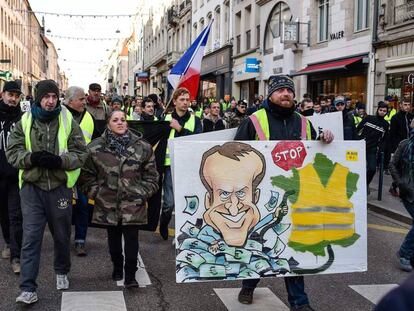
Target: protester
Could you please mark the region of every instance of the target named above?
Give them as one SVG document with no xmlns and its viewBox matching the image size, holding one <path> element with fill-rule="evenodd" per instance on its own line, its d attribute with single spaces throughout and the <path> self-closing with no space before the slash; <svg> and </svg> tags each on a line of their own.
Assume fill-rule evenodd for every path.
<svg viewBox="0 0 414 311">
<path fill-rule="evenodd" d="M 203 115 L 203 110 L 198 104 L 196 100 L 192 100 L 194 101 L 191 101 L 191 107 L 194 112 L 195 116 L 196 116 L 201 119 Z"/>
<path fill-rule="evenodd" d="M 414 121 L 412 121 L 410 125 L 410 130 L 408 139 L 401 141 L 396 150 L 389 167 L 392 178 L 396 186 L 396 190 L 405 208 L 413 220 L 414 218 Z M 409 272 L 412 271 L 411 259 L 413 258 L 414 250 L 414 225 L 412 224 L 410 229 L 397 253 L 399 266 L 401 270 Z"/>
<path fill-rule="evenodd" d="M 95 120 L 104 120 L 107 118 L 109 111 L 109 106 L 108 108 L 109 103 L 105 103 L 101 98 L 101 87 L 98 83 L 93 83 L 89 85 L 89 87 L 87 99 L 86 110 L 93 116 Z"/>
<path fill-rule="evenodd" d="M 199 118 L 191 114 L 188 110 L 190 103 L 190 94 L 188 90 L 184 88 L 177 88 L 172 95 L 173 104 L 175 108 L 172 114 L 166 115 L 165 120 L 170 122 L 171 131 L 169 137 L 171 139 L 175 137 L 188 136 L 188 135 L 197 134 L 202 132 L 202 125 Z M 169 150 L 167 148 L 165 160 L 165 168 L 163 186 L 163 202 L 160 220 L 160 235 L 164 240 L 168 240 L 168 225 L 171 219 L 174 208 L 174 199 L 172 178 L 170 165 L 171 165 Z"/>
<path fill-rule="evenodd" d="M 403 99 L 400 105 L 400 110 L 392 117 L 390 125 L 390 142 L 391 154 L 395 151 L 399 143 L 403 140 L 409 138 L 410 124 L 413 119 L 412 108 L 411 102 L 407 99 Z"/>
<path fill-rule="evenodd" d="M 319 102 L 315 102 L 313 106 L 314 113 L 312 114 L 317 115 L 321 115 L 322 113 L 322 107 L 320 103 Z"/>
<path fill-rule="evenodd" d="M 397 108 L 396 110 L 397 105 L 397 101 L 396 100 L 393 96 L 387 95 L 384 99 L 385 102 L 388 106 L 388 112 L 385 118 L 386 121 L 390 123 L 393 116 L 397 113 Z"/>
<path fill-rule="evenodd" d="M 127 116 L 127 120 L 133 120 L 138 121 L 143 119 L 142 116 L 142 106 L 135 105 L 133 112 L 131 116 Z"/>
<path fill-rule="evenodd" d="M 225 129 L 227 124 L 226 123 L 220 116 L 219 111 L 220 113 L 220 104 L 216 102 L 212 102 L 210 105 L 210 113 L 202 120 L 203 128 L 203 132 L 208 132 L 221 130 Z"/>
<path fill-rule="evenodd" d="M 381 101 L 378 105 L 377 111 L 375 116 L 368 116 L 363 119 L 359 124 L 357 128 L 357 132 L 360 139 L 365 139 L 366 145 L 366 151 L 367 173 L 366 180 L 367 190 L 369 194 L 369 185 L 375 175 L 377 166 L 377 156 L 379 151 L 384 149 L 384 144 L 387 140 L 389 130 L 389 126 L 388 122 L 384 120 L 384 118 L 388 111 L 388 107 L 385 103 Z"/>
<path fill-rule="evenodd" d="M 306 130 L 302 129 L 303 123 L 303 117 L 296 113 L 293 100 L 295 95 L 295 88 L 293 80 L 289 77 L 284 75 L 274 76 L 269 77 L 268 97 L 261 106 L 264 108 L 259 110 L 251 116 L 242 122 L 236 133 L 235 140 L 247 141 L 248 140 L 291 140 L 310 139 L 316 139 L 316 133 L 309 120 L 305 120 Z M 314 310 L 309 306 L 309 301 L 304 289 L 304 278 L 301 276 L 285 277 L 284 279 L 288 295 L 288 300 L 291 306 L 291 310 Z M 238 296 L 239 303 L 250 304 L 253 302 L 253 293 L 260 279 L 250 279 L 243 281 L 241 290 Z M 333 135 L 329 130 L 325 130 L 321 134 L 319 138 L 326 143 L 330 143 L 333 139 Z M 306 137 L 301 137 L 303 132 L 306 132 Z"/>
<path fill-rule="evenodd" d="M 122 97 L 118 95 L 114 95 L 112 98 L 112 105 L 111 107 L 113 111 L 120 110 L 122 110 L 123 101 Z"/>
<path fill-rule="evenodd" d="M 355 109 L 353 112 L 349 112 L 351 113 L 354 120 L 355 127 L 359 127 L 358 126 L 363 119 L 367 116 L 365 104 L 358 102 L 356 105 Z"/>
<path fill-rule="evenodd" d="M 16 123 L 20 120 L 22 113 L 20 107 L 19 100 L 21 93 L 19 84 L 15 81 L 10 81 L 5 83 L 1 97 L 0 104 L 0 216 L 3 235 L 6 242 L 6 247 L 2 252 L 2 258 L 6 259 L 10 259 L 12 270 L 15 274 L 20 274 L 20 258 L 22 242 L 22 216 L 20 202 L 18 182 L 18 171 L 8 163 L 5 155 L 8 145 L 8 138 L 12 131 Z"/>
<path fill-rule="evenodd" d="M 37 285 L 36 280 L 38 274 L 42 239 L 46 223 L 48 223 L 54 240 L 54 268 L 56 275 L 56 288 L 60 290 L 69 288 L 69 281 L 67 275 L 70 269 L 70 246 L 72 203 L 72 189 L 76 182 L 87 155 L 85 143 L 81 129 L 68 110 L 58 102 L 59 94 L 58 85 L 52 80 L 44 80 L 37 83 L 35 101 L 30 112 L 25 113 L 15 127 L 10 136 L 9 144 L 6 154 L 9 163 L 22 171 L 19 177 L 21 204 L 23 219 L 23 243 L 21 253 L 21 269 L 20 288 L 22 292 L 16 301 L 28 304 L 34 303 L 38 300 L 36 292 Z"/>
<path fill-rule="evenodd" d="M 89 197 L 94 199 L 95 203 L 92 222 L 107 227 L 109 252 L 113 263 L 113 270 L 112 277 L 114 281 L 123 280 L 125 267 L 125 278 L 124 283 L 125 287 L 139 287 L 135 275 L 137 268 L 138 242 L 138 225 L 147 224 L 147 201 L 158 189 L 158 181 L 159 175 L 156 169 L 155 158 L 151 146 L 143 140 L 141 134 L 136 134 L 128 129 L 125 111 L 114 110 L 110 115 L 107 121 L 107 128 L 100 138 L 98 138 L 88 145 L 89 154 L 81 175 L 80 182 Z M 123 250 L 122 243 L 123 236 L 125 243 Z M 125 266 L 123 253 L 125 253 Z"/>
<path fill-rule="evenodd" d="M 337 96 L 334 101 L 334 105 L 337 111 L 338 111 L 342 112 L 343 124 L 343 132 L 344 140 L 356 140 L 357 138 L 356 129 L 354 121 L 352 117 L 345 108 L 345 98 L 342 96 Z"/>
<path fill-rule="evenodd" d="M 311 116 L 314 114 L 314 110 L 313 106 L 314 106 L 313 102 L 310 98 L 307 98 L 303 99 L 300 105 L 300 113 L 304 116 Z"/>
<path fill-rule="evenodd" d="M 162 103 L 158 96 L 159 95 L 153 94 L 149 94 L 148 97 L 149 98 L 153 101 L 154 105 L 155 115 L 159 120 L 164 112 L 164 108 L 162 105 Z"/>
<path fill-rule="evenodd" d="M 147 121 L 158 121 L 158 118 L 155 116 L 154 103 L 150 98 L 144 98 L 143 102 L 142 103 L 142 112 L 141 119 Z"/>
<path fill-rule="evenodd" d="M 248 117 L 246 113 L 247 105 L 247 101 L 245 100 L 239 100 L 234 111 L 229 111 L 225 113 L 224 118 L 228 125 L 228 128 L 233 128 L 237 127 L 241 124 L 244 119 Z"/>
<path fill-rule="evenodd" d="M 84 90 L 80 87 L 72 86 L 67 89 L 65 104 L 66 108 L 71 112 L 73 117 L 80 127 L 82 131 L 86 144 L 90 143 L 94 134 L 95 127 L 94 124 L 94 120 L 91 114 L 85 109 L 86 101 Z M 76 204 L 73 209 L 73 216 L 75 228 L 74 242 L 75 244 L 75 251 L 76 255 L 81 257 L 87 255 L 85 245 L 88 227 L 90 212 L 88 201 L 88 199 L 77 186 L 76 188 L 77 194 Z"/>
</svg>

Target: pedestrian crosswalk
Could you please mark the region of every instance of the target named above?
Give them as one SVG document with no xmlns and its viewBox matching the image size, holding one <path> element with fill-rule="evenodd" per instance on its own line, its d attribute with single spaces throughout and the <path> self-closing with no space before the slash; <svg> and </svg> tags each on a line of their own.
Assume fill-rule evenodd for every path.
<svg viewBox="0 0 414 311">
<path fill-rule="evenodd" d="M 91 291 L 89 292 L 63 292 L 62 295 L 61 311 L 82 311 L 86 310 L 91 311 L 125 311 L 127 310 L 123 293 L 122 291 Z"/>
<path fill-rule="evenodd" d="M 139 252 L 138 255 L 138 269 L 135 276 L 137 281 L 139 285 L 139 287 L 145 287 L 152 284 L 149 276 L 146 270 L 144 263 L 140 254 Z M 124 286 L 124 280 L 120 280 L 122 281 L 117 281 L 117 286 Z"/>
<path fill-rule="evenodd" d="M 373 285 L 349 285 L 350 289 L 351 288 L 362 296 L 370 301 L 374 304 L 377 304 L 381 299 L 384 296 L 390 291 L 399 285 L 395 284 L 375 284 Z"/>
</svg>

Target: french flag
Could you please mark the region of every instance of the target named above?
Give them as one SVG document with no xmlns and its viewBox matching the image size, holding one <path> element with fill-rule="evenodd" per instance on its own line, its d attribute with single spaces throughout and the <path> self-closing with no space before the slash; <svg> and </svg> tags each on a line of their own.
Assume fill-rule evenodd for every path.
<svg viewBox="0 0 414 311">
<path fill-rule="evenodd" d="M 195 99 L 197 96 L 199 84 L 202 59 L 204 55 L 204 50 L 207 43 L 208 38 L 213 20 L 212 19 L 208 26 L 204 29 L 171 70 L 168 76 L 168 80 L 174 90 L 180 87 L 183 87 L 189 90 L 191 100 Z"/>
</svg>

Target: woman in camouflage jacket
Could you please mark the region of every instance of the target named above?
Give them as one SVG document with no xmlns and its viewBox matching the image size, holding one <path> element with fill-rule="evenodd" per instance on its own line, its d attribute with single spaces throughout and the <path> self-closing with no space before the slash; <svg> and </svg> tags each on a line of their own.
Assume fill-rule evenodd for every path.
<svg viewBox="0 0 414 311">
<path fill-rule="evenodd" d="M 128 129 L 125 112 L 121 111 L 113 111 L 108 118 L 107 128 L 103 135 L 91 142 L 88 146 L 88 158 L 81 173 L 80 182 L 82 188 L 90 198 L 94 199 L 95 203 L 92 222 L 96 224 L 103 225 L 107 228 L 109 250 L 114 267 L 112 278 L 116 280 L 122 280 L 124 260 L 122 253 L 122 234 L 125 241 L 125 287 L 138 287 L 135 277 L 137 266 L 138 242 L 138 225 L 147 224 L 147 201 L 158 189 L 158 181 L 159 175 L 156 169 L 155 160 L 151 145 L 141 139 L 142 135 L 138 136 Z"/>
</svg>

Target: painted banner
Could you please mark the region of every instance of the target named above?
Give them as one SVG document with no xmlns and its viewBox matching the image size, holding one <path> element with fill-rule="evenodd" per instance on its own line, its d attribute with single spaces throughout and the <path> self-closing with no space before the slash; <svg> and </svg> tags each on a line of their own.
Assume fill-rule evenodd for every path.
<svg viewBox="0 0 414 311">
<path fill-rule="evenodd" d="M 173 163 L 174 173 L 176 252 L 176 279 L 177 283 L 260 278 L 271 276 L 285 276 L 309 274 L 322 274 L 367 271 L 367 225 L 365 171 L 365 142 L 341 141 L 326 144 L 315 141 L 288 141 L 216 142 L 179 141 L 171 140 L 170 145 L 174 153 Z"/>
</svg>

